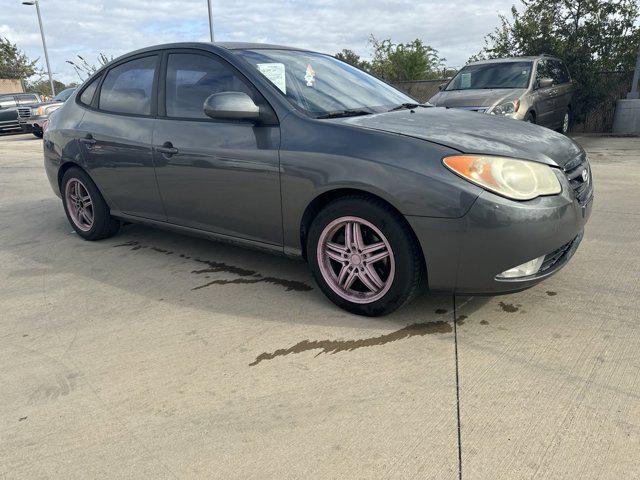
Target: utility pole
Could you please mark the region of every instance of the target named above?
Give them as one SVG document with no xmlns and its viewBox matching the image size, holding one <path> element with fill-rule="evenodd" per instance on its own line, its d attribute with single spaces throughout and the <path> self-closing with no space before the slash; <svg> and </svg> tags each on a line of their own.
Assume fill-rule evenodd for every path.
<svg viewBox="0 0 640 480">
<path fill-rule="evenodd" d="M 214 40 L 213 19 L 212 8 L 212 0 L 207 0 L 208 10 L 209 27 L 210 33 L 210 40 L 213 44 Z"/>
<path fill-rule="evenodd" d="M 46 44 L 45 37 L 41 15 L 39 7 L 39 0 L 33 0 L 31 1 L 27 1 L 21 2 L 25 5 L 31 6 L 35 5 L 38 19 L 39 25 L 43 46 L 48 75 L 52 94 L 53 97 L 56 94 L 51 71 L 47 48 Z"/>
</svg>

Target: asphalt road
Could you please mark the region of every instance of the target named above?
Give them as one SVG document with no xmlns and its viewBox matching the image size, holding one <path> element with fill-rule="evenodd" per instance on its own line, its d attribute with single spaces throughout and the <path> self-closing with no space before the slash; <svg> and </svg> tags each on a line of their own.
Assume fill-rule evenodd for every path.
<svg viewBox="0 0 640 480">
<path fill-rule="evenodd" d="M 539 286 L 518 294 L 491 298 L 433 297 L 426 294 L 407 308 L 383 319 L 352 317 L 329 303 L 315 286 L 303 263 L 133 225 L 124 227 L 116 238 L 94 243 L 82 241 L 68 226 L 60 201 L 50 190 L 42 165 L 41 141 L 29 135 L 0 136 L 0 478 L 156 478 L 285 479 L 311 478 L 493 479 L 616 479 L 640 477 L 640 138 L 580 138 L 591 157 L 596 187 L 595 209 L 579 251 L 565 269 Z"/>
</svg>

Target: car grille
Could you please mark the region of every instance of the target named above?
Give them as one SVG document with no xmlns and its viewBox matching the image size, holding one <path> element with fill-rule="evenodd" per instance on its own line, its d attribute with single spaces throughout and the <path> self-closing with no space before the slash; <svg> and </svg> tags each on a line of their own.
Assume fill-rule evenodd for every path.
<svg viewBox="0 0 640 480">
<path fill-rule="evenodd" d="M 24 108 L 18 108 L 18 116 L 21 118 L 29 118 L 31 115 L 31 109 L 27 107 L 22 107 Z"/>
<path fill-rule="evenodd" d="M 567 178 L 576 198 L 580 204 L 585 204 L 591 197 L 593 191 L 592 182 L 592 175 L 590 166 L 585 153 L 583 153 L 569 162 L 564 167 L 564 172 Z"/>
<path fill-rule="evenodd" d="M 555 266 L 558 262 L 562 260 L 575 244 L 581 240 L 583 234 L 580 234 L 569 242 L 552 252 L 546 255 L 540 268 L 538 272 L 540 274 L 550 269 Z"/>
</svg>

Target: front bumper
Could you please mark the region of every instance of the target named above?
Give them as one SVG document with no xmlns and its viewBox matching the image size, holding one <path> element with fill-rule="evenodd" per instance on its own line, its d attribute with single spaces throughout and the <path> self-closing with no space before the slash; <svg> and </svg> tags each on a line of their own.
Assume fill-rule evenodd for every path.
<svg viewBox="0 0 640 480">
<path fill-rule="evenodd" d="M 49 117 L 47 116 L 35 116 L 33 117 L 29 117 L 25 119 L 24 118 L 20 120 L 20 124 L 24 132 L 42 131 L 44 123 Z"/>
<path fill-rule="evenodd" d="M 528 288 L 557 272 L 566 264 L 577 249 L 592 209 L 593 196 L 581 205 L 567 183 L 563 183 L 563 192 L 557 195 L 537 198 L 526 202 L 516 202 L 488 192 L 483 192 L 465 216 L 457 219 L 417 217 L 406 217 L 418 238 L 425 256 L 429 286 L 430 290 L 454 292 L 462 294 L 494 294 L 514 292 Z M 545 256 L 545 269 L 531 276 L 505 279 L 496 279 L 497 274 L 541 256 Z"/>
</svg>

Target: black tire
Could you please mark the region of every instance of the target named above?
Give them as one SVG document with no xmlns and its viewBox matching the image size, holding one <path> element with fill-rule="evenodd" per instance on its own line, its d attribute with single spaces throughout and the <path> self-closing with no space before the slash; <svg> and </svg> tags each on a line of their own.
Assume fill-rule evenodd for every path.
<svg viewBox="0 0 640 480">
<path fill-rule="evenodd" d="M 109 208 L 97 187 L 88 175 L 81 168 L 72 167 L 65 172 L 61 182 L 60 188 L 62 196 L 62 201 L 67 218 L 69 222 L 79 236 L 86 240 L 93 241 L 107 238 L 116 234 L 120 227 L 120 221 L 111 217 Z M 86 189 L 91 199 L 93 215 L 93 222 L 91 228 L 85 231 L 78 226 L 70 213 L 65 193 L 67 188 L 67 184 L 74 179 L 79 180 Z"/>
<path fill-rule="evenodd" d="M 39 138 L 43 138 L 43 131 L 34 131 L 32 132 L 35 137 Z"/>
<path fill-rule="evenodd" d="M 311 271 L 319 287 L 330 300 L 343 309 L 355 314 L 369 316 L 379 316 L 388 314 L 401 307 L 413 299 L 420 289 L 426 276 L 422 252 L 406 220 L 382 201 L 363 195 L 351 195 L 334 200 L 323 208 L 314 219 L 309 229 L 307 240 L 307 256 Z M 322 233 L 328 225 L 339 218 L 354 216 L 369 222 L 382 232 L 391 247 L 395 263 L 395 272 L 389 288 L 383 296 L 369 303 L 356 303 L 348 300 L 336 293 L 324 278 L 318 261 L 318 245 Z"/>
<path fill-rule="evenodd" d="M 525 117 L 524 120 L 526 122 L 535 124 L 536 123 L 535 118 L 535 114 L 534 116 L 533 112 L 528 112 Z"/>
</svg>

